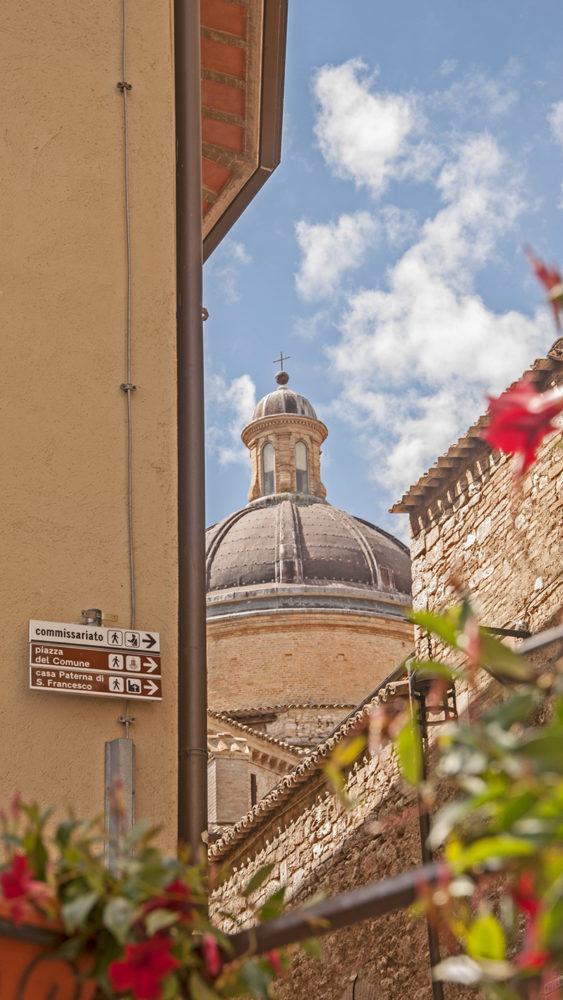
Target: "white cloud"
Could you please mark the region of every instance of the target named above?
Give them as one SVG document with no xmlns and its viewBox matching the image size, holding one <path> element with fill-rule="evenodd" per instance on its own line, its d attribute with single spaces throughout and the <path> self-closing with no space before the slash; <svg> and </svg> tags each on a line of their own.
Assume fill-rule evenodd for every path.
<svg viewBox="0 0 563 1000">
<path fill-rule="evenodd" d="M 256 402 L 256 391 L 254 382 L 248 374 L 244 374 L 228 382 L 222 375 L 214 374 L 206 377 L 206 402 L 208 410 L 208 423 L 206 431 L 206 441 L 209 451 L 216 456 L 221 464 L 228 464 L 234 462 L 248 463 L 248 453 L 240 438 L 241 429 L 250 421 Z"/>
<path fill-rule="evenodd" d="M 557 143 L 563 146 L 563 101 L 553 103 L 548 114 L 548 120 L 553 137 Z"/>
<path fill-rule="evenodd" d="M 516 65 L 510 61 L 499 77 L 493 77 L 476 68 L 465 74 L 462 80 L 454 83 L 444 92 L 435 96 L 434 101 L 437 106 L 444 106 L 466 119 L 472 116 L 481 119 L 484 113 L 494 118 L 509 113 L 518 99 L 518 92 L 512 87 L 511 82 L 517 71 Z"/>
<path fill-rule="evenodd" d="M 349 297 L 346 312 L 340 320 L 340 342 L 327 350 L 343 388 L 338 407 L 360 430 L 365 447 L 371 452 L 375 477 L 387 484 L 392 499 L 404 491 L 486 408 L 485 392 L 498 392 L 519 375 L 550 341 L 550 319 L 544 309 L 533 319 L 515 311 L 496 313 L 489 309 L 475 290 L 475 275 L 496 259 L 499 242 L 514 225 L 523 207 L 518 180 L 495 140 L 487 134 L 468 136 L 444 166 L 436 183 L 444 205 L 422 225 L 417 239 L 387 273 L 387 288 L 362 289 Z"/>
<path fill-rule="evenodd" d="M 440 69 L 440 73 L 443 77 L 449 75 L 454 72 L 457 66 L 458 62 L 454 57 L 449 59 L 444 59 L 441 64 Z"/>
<path fill-rule="evenodd" d="M 401 209 L 393 205 L 387 205 L 382 208 L 381 215 L 387 240 L 392 247 L 399 248 L 409 242 L 415 237 L 418 227 L 417 215 L 414 211 L 406 209 Z"/>
<path fill-rule="evenodd" d="M 376 92 L 373 85 L 378 71 L 366 76 L 366 64 L 357 57 L 339 66 L 325 66 L 318 71 L 314 79 L 314 93 L 319 106 L 315 132 L 324 158 L 337 176 L 354 181 L 357 186 L 367 186 L 373 196 L 380 196 L 399 169 L 401 176 L 418 176 L 424 180 L 436 166 L 437 150 L 429 143 L 418 148 L 413 140 L 423 127 L 424 121 L 419 102 L 413 94 L 402 95 Z"/>
<path fill-rule="evenodd" d="M 322 309 L 317 311 L 312 315 L 305 317 L 300 317 L 295 320 L 292 326 L 292 333 L 307 341 L 311 341 L 316 339 L 334 326 L 334 318 L 332 309 Z"/>
<path fill-rule="evenodd" d="M 342 275 L 349 269 L 357 268 L 361 264 L 366 248 L 375 242 L 380 228 L 368 212 L 358 212 L 353 215 L 342 215 L 336 223 L 314 224 L 301 220 L 295 226 L 297 240 L 303 257 L 299 271 L 296 275 L 296 287 L 300 296 L 307 301 L 333 297 L 337 293 Z"/>
<path fill-rule="evenodd" d="M 221 295 L 226 302 L 231 304 L 240 300 L 239 283 L 240 269 L 253 261 L 242 243 L 226 237 L 206 264 L 205 271 L 205 278 L 217 282 L 221 291 Z"/>
</svg>

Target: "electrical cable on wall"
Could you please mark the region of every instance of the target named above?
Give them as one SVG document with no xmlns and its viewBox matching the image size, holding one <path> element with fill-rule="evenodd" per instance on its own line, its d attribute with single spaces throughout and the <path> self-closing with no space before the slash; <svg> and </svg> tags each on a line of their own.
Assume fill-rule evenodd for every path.
<svg viewBox="0 0 563 1000">
<path fill-rule="evenodd" d="M 126 60 L 127 10 L 126 0 L 122 2 L 122 80 L 116 85 L 122 94 L 123 102 L 124 180 L 127 281 L 126 329 L 127 379 L 120 387 L 127 397 L 127 478 L 128 541 L 129 553 L 130 598 L 130 628 L 135 629 L 135 574 L 133 536 L 133 498 L 132 453 L 132 408 L 131 397 L 136 388 L 132 383 L 132 346 L 131 325 L 132 279 L 129 190 L 128 129 L 128 92 L 132 89 L 131 84 L 127 82 Z M 126 701 L 123 721 L 126 728 L 126 737 L 129 737 L 129 724 L 132 720 L 129 715 L 129 702 Z"/>
</svg>

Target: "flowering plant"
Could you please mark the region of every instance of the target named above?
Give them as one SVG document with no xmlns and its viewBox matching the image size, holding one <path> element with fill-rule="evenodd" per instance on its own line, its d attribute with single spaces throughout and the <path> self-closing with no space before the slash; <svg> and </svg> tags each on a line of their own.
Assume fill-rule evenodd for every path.
<svg viewBox="0 0 563 1000">
<path fill-rule="evenodd" d="M 116 863 L 109 869 L 104 860 L 105 837 L 99 821 L 83 822 L 73 817 L 52 826 L 51 811 L 41 812 L 37 806 L 25 804 L 16 796 L 8 812 L 0 812 L 0 838 L 5 856 L 0 871 L 0 905 L 19 926 L 40 912 L 61 932 L 60 943 L 52 955 L 83 967 L 86 956 L 86 972 L 79 973 L 96 983 L 98 997 L 125 997 L 129 1000 L 207 1000 L 244 995 L 267 998 L 271 981 L 282 972 L 287 960 L 274 951 L 263 957 L 230 961 L 228 937 L 210 924 L 207 912 L 208 886 L 203 866 L 190 864 L 182 849 L 177 858 L 165 857 L 153 844 L 156 831 L 141 823 L 123 839 Z M 282 910 L 283 893 L 255 908 L 258 917 Z M 251 898 L 269 873 L 269 868 L 256 873 L 245 892 Z"/>
<path fill-rule="evenodd" d="M 432 678 L 427 698 L 439 703 L 445 687 L 464 677 L 472 687 L 481 668 L 503 684 L 506 694 L 468 725 L 457 720 L 443 725 L 438 743 L 439 761 L 432 780 L 421 786 L 422 799 L 428 810 L 447 799 L 434 816 L 427 846 L 443 856 L 442 875 L 436 887 L 422 886 L 421 897 L 430 920 L 440 931 L 447 951 L 464 951 L 445 958 L 434 969 L 434 978 L 480 985 L 493 1000 L 518 1000 L 517 982 L 539 977 L 545 994 L 559 994 L 563 969 L 563 674 L 556 654 L 539 669 L 478 626 L 469 600 L 465 597 L 459 606 L 439 615 L 421 611 L 412 615 L 414 622 L 440 639 L 445 655 L 439 662 L 411 664 L 415 676 Z M 403 735 L 396 743 L 403 775 L 420 781 L 421 773 L 414 773 Z M 453 655 L 457 661 L 455 668 L 448 661 Z"/>
</svg>

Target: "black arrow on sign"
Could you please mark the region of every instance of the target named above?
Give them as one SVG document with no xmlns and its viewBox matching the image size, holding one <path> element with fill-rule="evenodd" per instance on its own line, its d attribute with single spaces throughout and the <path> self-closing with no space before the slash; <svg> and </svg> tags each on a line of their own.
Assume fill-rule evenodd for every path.
<svg viewBox="0 0 563 1000">
<path fill-rule="evenodd" d="M 146 644 L 147 648 L 149 649 L 156 644 L 156 640 L 155 639 L 152 635 L 148 634 L 146 634 L 143 638 L 142 640 L 144 644 Z"/>
</svg>

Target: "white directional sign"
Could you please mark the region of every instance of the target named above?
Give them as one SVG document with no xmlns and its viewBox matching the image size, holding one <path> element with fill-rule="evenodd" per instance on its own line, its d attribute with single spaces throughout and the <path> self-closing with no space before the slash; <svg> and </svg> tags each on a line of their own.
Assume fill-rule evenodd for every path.
<svg viewBox="0 0 563 1000">
<path fill-rule="evenodd" d="M 84 625 L 73 623 L 66 623 L 37 620 L 29 620 L 29 642 L 55 642 L 73 645 L 82 645 L 95 648 L 125 649 L 156 653 L 160 653 L 160 636 L 158 632 L 135 630 L 128 630 L 121 628 L 108 628 L 90 624 Z"/>
<path fill-rule="evenodd" d="M 159 633 L 139 630 L 111 629 L 95 626 L 32 620 L 29 624 L 30 656 L 30 688 L 36 690 L 157 701 L 162 700 L 162 687 Z"/>
</svg>

